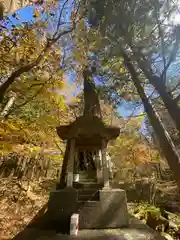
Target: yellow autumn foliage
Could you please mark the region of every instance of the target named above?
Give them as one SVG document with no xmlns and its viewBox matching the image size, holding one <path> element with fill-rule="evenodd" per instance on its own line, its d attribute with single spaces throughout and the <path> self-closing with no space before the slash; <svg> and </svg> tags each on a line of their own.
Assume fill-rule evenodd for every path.
<svg viewBox="0 0 180 240">
<path fill-rule="evenodd" d="M 133 118 L 127 122 L 125 128 L 121 130 L 121 133 L 119 137 L 114 141 L 112 145 L 109 146 L 109 150 L 112 156 L 112 158 L 116 165 L 119 169 L 128 168 L 134 168 L 134 169 L 139 166 L 145 165 L 149 163 L 158 163 L 160 159 L 160 156 L 158 151 L 150 146 L 149 145 L 142 137 L 139 131 L 141 124 L 142 120 L 141 116 L 140 118 Z"/>
</svg>

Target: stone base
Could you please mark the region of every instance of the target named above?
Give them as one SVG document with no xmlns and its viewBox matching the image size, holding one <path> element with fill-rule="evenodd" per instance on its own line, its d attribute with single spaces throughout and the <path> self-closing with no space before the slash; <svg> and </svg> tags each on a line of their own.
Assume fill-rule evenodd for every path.
<svg viewBox="0 0 180 240">
<path fill-rule="evenodd" d="M 100 190 L 100 199 L 102 210 L 103 208 L 104 216 L 105 216 L 102 222 L 104 228 L 114 228 L 127 227 L 129 224 L 129 216 L 127 206 L 126 192 L 122 189 L 109 189 L 103 188 L 105 189 Z"/>
<path fill-rule="evenodd" d="M 70 230 L 70 221 L 71 215 L 75 213 L 79 213 L 79 229 L 100 229 L 115 228 L 126 227 L 129 225 L 129 221 L 125 191 L 121 189 L 114 189 L 104 188 L 101 190 L 99 190 L 99 200 L 94 201 L 78 202 L 78 190 L 71 188 L 66 188 L 61 190 L 51 191 L 48 203 L 47 210 L 44 215 L 36 218 L 30 225 L 31 229 L 33 227 L 44 229 L 54 230 L 58 232 L 69 234 Z"/>
<path fill-rule="evenodd" d="M 92 202 L 90 201 L 84 204 L 84 205 L 80 211 L 79 228 L 82 229 L 101 229 L 114 228 L 127 227 L 129 224 L 129 217 L 127 207 L 126 195 L 124 190 L 120 189 L 111 189 L 107 188 L 107 189 L 100 190 L 100 201 Z"/>
<path fill-rule="evenodd" d="M 54 191 L 50 193 L 50 196 L 48 204 L 48 213 L 49 219 L 51 223 L 52 229 L 54 229 L 58 232 L 69 233 L 70 227 L 70 218 L 72 214 L 76 212 L 76 211 L 77 191 L 75 189 L 71 188 L 65 188 L 65 189 Z"/>
</svg>

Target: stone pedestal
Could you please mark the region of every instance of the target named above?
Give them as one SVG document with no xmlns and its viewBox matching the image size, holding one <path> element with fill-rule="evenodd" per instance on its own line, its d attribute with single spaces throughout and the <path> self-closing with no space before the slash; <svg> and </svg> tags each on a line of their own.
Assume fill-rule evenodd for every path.
<svg viewBox="0 0 180 240">
<path fill-rule="evenodd" d="M 53 229 L 60 232 L 69 233 L 70 222 L 70 218 L 72 214 L 76 212 L 77 192 L 75 189 L 71 188 L 65 188 L 65 189 L 54 191 L 50 193 L 50 196 L 48 204 L 48 213 L 49 219 Z"/>
<path fill-rule="evenodd" d="M 91 202 L 86 202 L 82 207 L 80 213 L 80 217 L 79 228 L 82 229 L 104 229 L 115 228 L 128 227 L 129 223 L 129 217 L 127 207 L 126 195 L 124 190 L 118 189 L 102 189 L 104 190 L 100 190 L 100 201 Z"/>
<path fill-rule="evenodd" d="M 124 190 L 120 189 L 105 189 L 105 188 L 102 190 L 100 190 L 100 200 L 101 206 L 104 216 L 104 217 L 101 221 L 102 226 L 105 228 L 112 228 L 127 227 L 129 224 L 129 218 L 128 214 L 127 203 L 126 194 Z"/>
</svg>

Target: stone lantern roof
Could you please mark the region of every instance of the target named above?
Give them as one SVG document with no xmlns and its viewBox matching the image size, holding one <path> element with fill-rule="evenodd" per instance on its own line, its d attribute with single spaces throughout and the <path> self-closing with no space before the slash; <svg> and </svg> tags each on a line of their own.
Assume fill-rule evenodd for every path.
<svg viewBox="0 0 180 240">
<path fill-rule="evenodd" d="M 78 118 L 75 121 L 69 125 L 57 127 L 57 132 L 59 136 L 62 140 L 65 140 L 75 138 L 85 138 L 83 137 L 90 138 L 97 138 L 95 137 L 103 138 L 109 141 L 117 138 L 120 132 L 120 128 L 113 126 L 109 126 L 105 124 L 104 124 L 102 120 L 96 116 L 82 116 Z"/>
</svg>

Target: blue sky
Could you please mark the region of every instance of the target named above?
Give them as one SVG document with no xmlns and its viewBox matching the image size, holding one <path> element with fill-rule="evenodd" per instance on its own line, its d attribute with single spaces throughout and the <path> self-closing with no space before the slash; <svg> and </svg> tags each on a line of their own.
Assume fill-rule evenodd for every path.
<svg viewBox="0 0 180 240">
<path fill-rule="evenodd" d="M 20 20 L 16 20 L 15 18 L 11 16 L 10 18 L 13 23 L 16 24 L 21 24 L 23 22 L 27 22 L 34 21 L 34 19 L 32 18 L 34 10 L 34 8 L 29 6 L 27 7 L 26 7 L 22 9 L 17 11 L 17 13 L 19 16 Z"/>
</svg>

